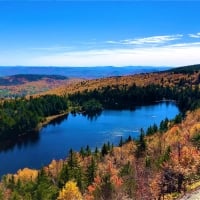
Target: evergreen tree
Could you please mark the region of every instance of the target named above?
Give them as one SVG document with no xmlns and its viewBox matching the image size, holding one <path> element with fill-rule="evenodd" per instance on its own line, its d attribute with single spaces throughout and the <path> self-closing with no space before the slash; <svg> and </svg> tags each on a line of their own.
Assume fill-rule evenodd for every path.
<svg viewBox="0 0 200 200">
<path fill-rule="evenodd" d="M 98 155 L 99 151 L 97 147 L 95 149 L 95 155 Z"/>
<path fill-rule="evenodd" d="M 93 184 L 91 183 L 93 182 L 96 175 L 97 164 L 96 163 L 93 157 L 92 156 L 91 162 L 87 167 L 86 173 L 87 181 L 87 185 Z"/>
<path fill-rule="evenodd" d="M 119 147 L 122 147 L 123 143 L 123 140 L 122 135 L 120 138 Z"/>
<path fill-rule="evenodd" d="M 83 147 L 81 147 L 80 152 L 79 152 L 83 159 L 86 155 L 86 153 Z"/>
<path fill-rule="evenodd" d="M 101 151 L 101 155 L 104 157 L 107 153 L 108 155 L 108 149 L 106 144 L 104 143 L 102 148 Z"/>
<path fill-rule="evenodd" d="M 86 154 L 87 156 L 91 155 L 91 150 L 88 144 L 86 147 Z"/>
<path fill-rule="evenodd" d="M 138 157 L 142 156 L 144 152 L 146 149 L 146 143 L 143 129 L 141 129 L 141 134 L 140 132 L 139 140 L 137 142 L 136 157 Z"/>
</svg>

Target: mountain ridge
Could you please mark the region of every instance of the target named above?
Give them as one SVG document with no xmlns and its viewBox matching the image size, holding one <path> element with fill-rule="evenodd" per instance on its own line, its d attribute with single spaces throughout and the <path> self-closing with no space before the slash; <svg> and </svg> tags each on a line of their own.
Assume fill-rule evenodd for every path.
<svg viewBox="0 0 200 200">
<path fill-rule="evenodd" d="M 111 76 L 128 75 L 142 73 L 156 72 L 166 70 L 170 68 L 168 67 L 154 67 L 148 66 L 150 67 L 135 66 L 115 67 L 111 66 L 97 67 L 10 67 L 6 67 L 0 66 L 0 76 L 9 76 L 19 74 L 31 74 L 52 75 L 60 75 L 69 77 L 74 78 L 80 78 L 91 79 L 107 77 Z"/>
</svg>

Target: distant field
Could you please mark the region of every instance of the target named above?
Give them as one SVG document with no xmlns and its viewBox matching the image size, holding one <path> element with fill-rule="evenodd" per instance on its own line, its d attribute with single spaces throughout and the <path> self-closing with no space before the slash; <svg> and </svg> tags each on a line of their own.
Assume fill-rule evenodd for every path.
<svg viewBox="0 0 200 200">
<path fill-rule="evenodd" d="M 36 94 L 48 91 L 55 88 L 59 87 L 63 85 L 68 85 L 68 84 L 76 82 L 76 83 L 80 81 L 79 79 L 64 77 L 66 76 L 56 75 L 45 75 L 19 74 L 17 75 L 8 76 L 4 77 L 0 77 L 0 98 L 6 98 L 21 97 L 23 96 Z"/>
</svg>

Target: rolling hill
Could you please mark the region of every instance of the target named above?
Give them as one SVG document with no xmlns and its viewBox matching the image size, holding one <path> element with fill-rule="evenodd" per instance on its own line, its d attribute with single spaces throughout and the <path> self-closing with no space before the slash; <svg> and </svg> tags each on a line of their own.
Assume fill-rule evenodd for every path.
<svg viewBox="0 0 200 200">
<path fill-rule="evenodd" d="M 179 73 L 190 74 L 196 72 L 198 72 L 200 69 L 200 64 L 195 64 L 197 65 L 192 65 L 180 67 L 174 68 L 167 70 L 167 71 L 175 73 Z"/>
<path fill-rule="evenodd" d="M 50 81 L 55 80 L 64 80 L 68 79 L 67 77 L 59 75 L 48 75 L 32 74 L 16 74 L 18 75 L 13 75 L 4 77 L 0 77 L 0 86 L 13 86 L 23 84 L 29 82 L 39 81 L 42 80 L 46 80 Z"/>
<path fill-rule="evenodd" d="M 101 78 L 102 79 L 83 80 L 75 84 L 65 85 L 58 87 L 40 94 L 56 94 L 58 95 L 69 94 L 77 92 L 81 92 L 85 90 L 89 90 L 100 89 L 100 88 L 108 86 L 108 85 L 113 87 L 117 85 L 124 86 L 130 86 L 134 84 L 138 86 L 145 86 L 151 84 L 156 84 L 161 85 L 166 87 L 167 86 L 171 87 L 184 85 L 187 86 L 193 85 L 194 86 L 199 84 L 200 82 L 200 69 L 199 65 L 192 65 L 194 66 L 189 66 L 177 68 L 172 69 L 163 71 L 148 73 L 143 73 L 131 75 L 123 76 L 116 76 Z"/>
</svg>

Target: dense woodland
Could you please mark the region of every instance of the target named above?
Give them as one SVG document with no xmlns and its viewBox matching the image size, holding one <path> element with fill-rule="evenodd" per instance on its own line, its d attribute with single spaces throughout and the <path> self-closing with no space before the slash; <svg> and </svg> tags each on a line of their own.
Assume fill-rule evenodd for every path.
<svg viewBox="0 0 200 200">
<path fill-rule="evenodd" d="M 1 116 L 0 125 L 0 137 L 1 141 L 4 139 L 12 139 L 18 137 L 22 135 L 28 134 L 36 129 L 39 123 L 44 121 L 46 116 L 47 117 L 53 115 L 59 114 L 66 110 L 68 105 L 67 102 L 67 98 L 54 95 L 48 95 L 38 98 L 30 98 L 30 100 L 24 99 L 20 99 L 5 101 L 0 105 L 0 118 Z"/>
<path fill-rule="evenodd" d="M 136 106 L 156 103 L 156 101 L 167 100 L 175 100 L 178 106 L 182 112 L 189 110 L 193 110 L 200 106 L 200 92 L 197 85 L 194 89 L 192 86 L 183 87 L 179 86 L 171 88 L 169 87 L 165 87 L 158 85 L 153 85 L 153 84 L 146 86 L 141 87 L 134 84 L 130 87 L 124 86 L 115 86 L 113 87 L 109 86 L 89 91 L 87 90 L 69 95 L 69 99 L 73 104 L 75 106 L 82 106 L 86 102 L 92 99 L 101 104 L 103 108 L 108 109 L 134 109 Z"/>
<path fill-rule="evenodd" d="M 191 80 L 191 76 L 199 73 L 196 70 L 187 74 L 188 79 L 170 80 L 173 82 L 172 86 L 161 84 L 138 85 L 134 83 L 127 85 L 122 84 L 118 85 L 109 85 L 90 90 L 85 90 L 72 93 L 64 96 L 48 95 L 28 99 L 20 99 L 5 101 L 1 104 L 0 110 L 1 122 L 0 126 L 1 140 L 20 136 L 37 127 L 38 123 L 44 121 L 47 116 L 55 115 L 65 111 L 78 112 L 88 115 L 94 115 L 104 109 L 134 109 L 135 106 L 154 103 L 161 100 L 175 100 L 181 112 L 174 120 L 163 119 L 159 126 L 153 125 L 148 128 L 145 133 L 142 129 L 138 139 L 126 138 L 121 138 L 119 145 L 115 147 L 108 142 L 99 149 L 97 148 L 93 152 L 88 145 L 80 149 L 80 152 L 75 152 L 71 149 L 67 160 L 53 160 L 49 165 L 44 167 L 40 170 L 27 169 L 27 168 L 19 170 L 15 175 L 5 175 L 0 184 L 0 199 L 5 200 L 24 200 L 28 199 L 39 200 L 74 200 L 82 199 L 89 200 L 115 200 L 120 199 L 128 200 L 132 199 L 139 200 L 143 199 L 147 200 L 160 199 L 174 199 L 188 191 L 200 186 L 200 95 L 198 78 L 193 84 L 188 84 Z M 178 72 L 173 75 L 177 77 Z"/>
</svg>

